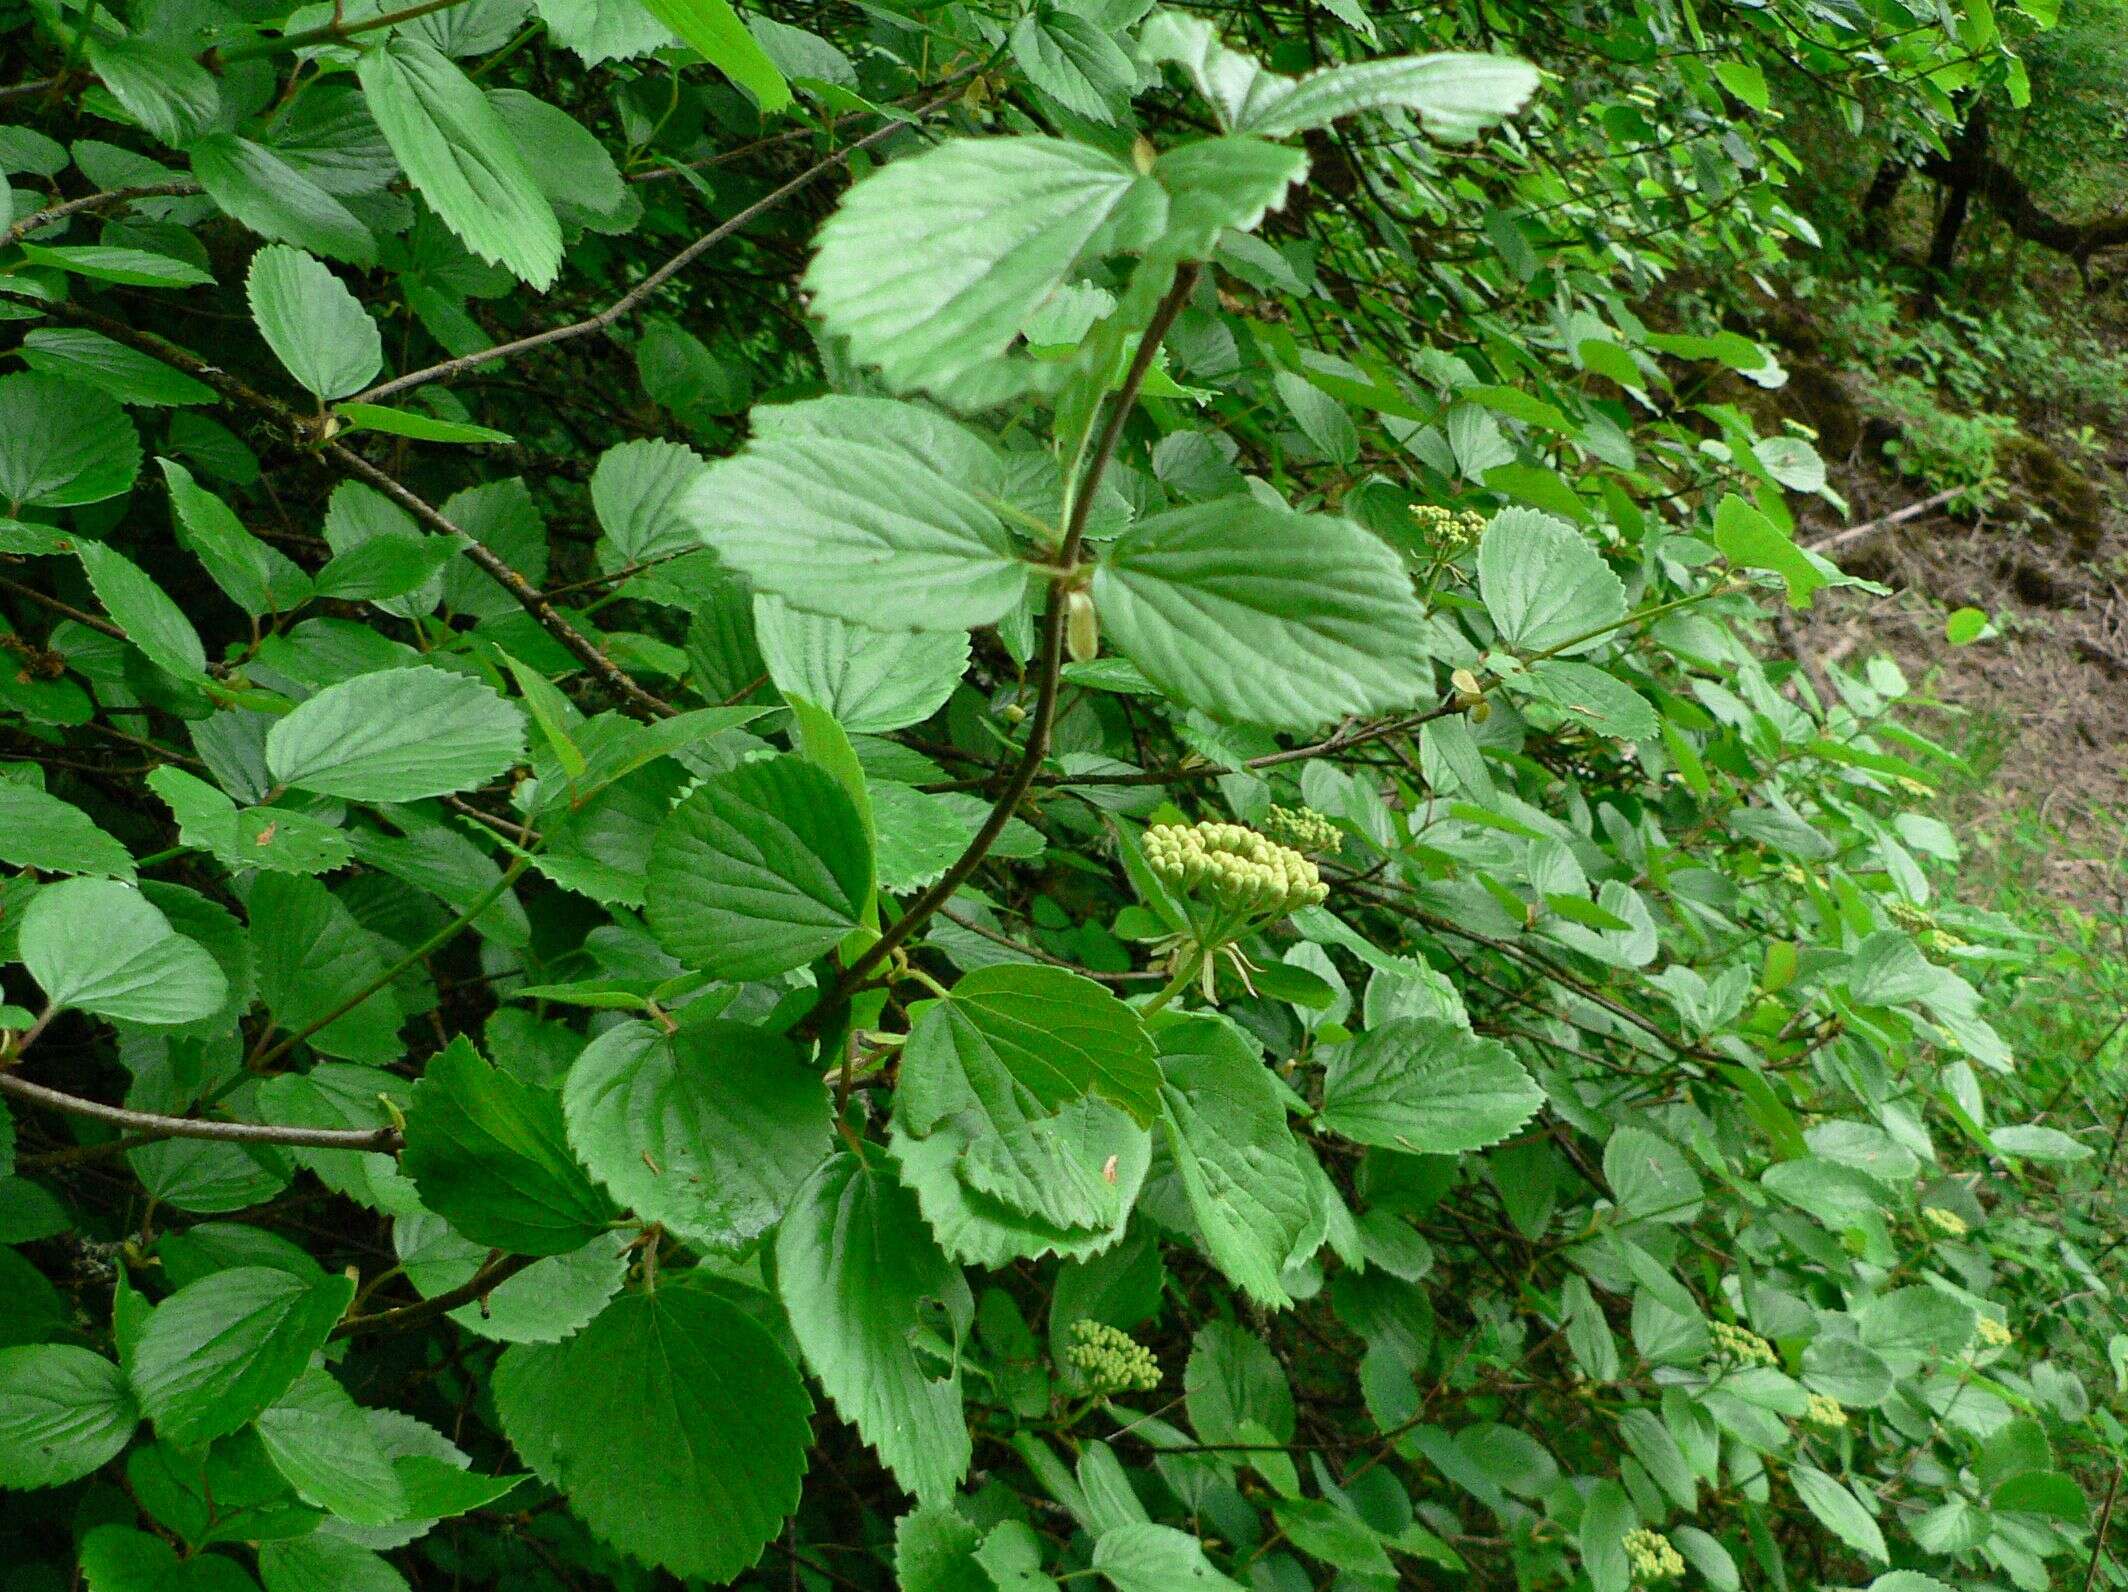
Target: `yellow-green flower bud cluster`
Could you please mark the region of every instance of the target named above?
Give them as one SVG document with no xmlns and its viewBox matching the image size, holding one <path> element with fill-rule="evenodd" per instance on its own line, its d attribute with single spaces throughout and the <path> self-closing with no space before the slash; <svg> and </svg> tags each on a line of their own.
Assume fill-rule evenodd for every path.
<svg viewBox="0 0 2128 1592">
<path fill-rule="evenodd" d="M 1485 528 L 1485 517 L 1471 510 L 1453 511 L 1442 505 L 1415 505 L 1411 512 L 1421 534 L 1439 550 L 1452 555 L 1477 544 Z"/>
<path fill-rule="evenodd" d="M 1238 824 L 1209 822 L 1192 825 L 1157 825 L 1146 831 L 1144 853 L 1153 873 L 1169 888 L 1194 897 L 1218 909 L 1252 918 L 1274 918 L 1324 901 L 1327 893 L 1315 865 L 1300 853 Z"/>
<path fill-rule="evenodd" d="M 1818 1393 L 1809 1393 L 1807 1397 L 1806 1409 L 1802 1417 L 1806 1424 L 1830 1430 L 1844 1429 L 1848 1424 L 1848 1416 L 1844 1409 L 1834 1398 Z"/>
<path fill-rule="evenodd" d="M 1886 914 L 1896 926 L 1909 932 L 1917 933 L 1932 928 L 1934 924 L 1933 916 L 1923 908 L 1901 899 L 1887 898 L 1881 902 Z"/>
<path fill-rule="evenodd" d="M 1097 1393 L 1150 1392 L 1160 1384 L 1161 1371 L 1151 1351 L 1111 1324 L 1083 1318 L 1071 1324 L 1071 1344 L 1066 1351 L 1066 1361 Z"/>
<path fill-rule="evenodd" d="M 1304 806 L 1293 808 L 1271 805 L 1265 815 L 1262 828 L 1268 836 L 1281 845 L 1303 853 L 1319 853 L 1335 851 L 1340 843 L 1340 833 L 1333 822 L 1315 809 Z"/>
<path fill-rule="evenodd" d="M 1649 1528 L 1641 1527 L 1626 1534 L 1623 1543 L 1635 1579 L 1644 1582 L 1661 1582 L 1682 1578 L 1687 1568 L 1683 1558 L 1665 1535 Z"/>
<path fill-rule="evenodd" d="M 1718 1320 L 1709 1323 L 1717 1354 L 1722 1358 L 1740 1365 L 1778 1366 L 1778 1357 L 1769 1341 L 1746 1329 Z"/>
<path fill-rule="evenodd" d="M 1937 1206 L 1922 1207 L 1921 1217 L 1925 1224 L 1944 1236 L 1954 1238 L 1965 1236 L 1969 1230 L 1969 1224 L 1956 1212 Z"/>
<path fill-rule="evenodd" d="M 2006 1348 L 2014 1342 L 2014 1334 L 2005 1323 L 1982 1313 L 1977 1320 L 1978 1336 L 1987 1348 Z"/>
</svg>

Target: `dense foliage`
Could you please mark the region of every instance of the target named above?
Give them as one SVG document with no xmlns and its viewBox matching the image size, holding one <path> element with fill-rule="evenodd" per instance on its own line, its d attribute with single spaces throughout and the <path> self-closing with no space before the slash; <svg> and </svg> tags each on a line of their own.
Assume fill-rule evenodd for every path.
<svg viewBox="0 0 2128 1592">
<path fill-rule="evenodd" d="M 19 367 L 0 381 L 0 1477 L 0 1584 L 105 1591 L 728 1583 L 929 1589 L 1373 1585 L 1989 1588 L 2128 1584 L 2099 1546 L 2115 1478 L 2098 1212 L 2050 1199 L 2095 1151 L 1989 1017 L 2040 948 L 1951 894 L 1960 843 L 1931 807 L 1958 758 L 1915 727 L 1889 661 L 1804 665 L 1771 644 L 1790 609 L 1852 579 L 1798 538 L 1798 504 L 1844 507 L 1752 319 L 1821 241 L 1814 144 L 1942 179 L 1979 113 L 2032 99 L 2019 47 L 2057 8 L 1789 0 L 1165 7 L 1138 0 L 733 8 L 723 0 L 27 3 L 0 23 L 0 307 Z"/>
</svg>

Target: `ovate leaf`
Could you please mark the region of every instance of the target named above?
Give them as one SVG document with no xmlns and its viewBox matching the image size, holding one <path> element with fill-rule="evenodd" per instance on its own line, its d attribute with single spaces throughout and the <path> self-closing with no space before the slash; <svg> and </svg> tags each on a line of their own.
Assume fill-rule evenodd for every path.
<svg viewBox="0 0 2128 1592">
<path fill-rule="evenodd" d="M 245 1266 L 215 1272 L 178 1290 L 151 1311 L 131 1357 L 131 1380 L 142 1406 L 162 1438 L 181 1447 L 192 1447 L 239 1429 L 288 1392 L 354 1296 L 352 1279 L 337 1275 L 309 1279 L 271 1267 Z"/>
<path fill-rule="evenodd" d="M 519 710 L 479 681 L 429 666 L 365 674 L 323 689 L 273 725 L 266 739 L 266 763 L 275 782 L 350 800 L 399 802 L 471 789 L 502 773 L 524 755 L 524 725 Z"/>
<path fill-rule="evenodd" d="M 0 504 L 10 516 L 29 506 L 68 507 L 99 502 L 124 492 L 137 476 L 141 455 L 137 433 L 116 400 L 92 386 L 35 371 L 0 377 Z"/>
<path fill-rule="evenodd" d="M 407 1499 L 400 1480 L 360 1408 L 329 1371 L 313 1367 L 257 1418 L 258 1435 L 271 1461 L 302 1499 L 356 1525 L 378 1526 L 403 1518 L 407 1511 Z"/>
<path fill-rule="evenodd" d="M 1533 510 L 1512 507 L 1496 515 L 1481 539 L 1478 563 L 1479 591 L 1503 645 L 1522 652 L 1580 652 L 1599 643 L 1603 627 L 1616 624 L 1627 612 L 1624 587 L 1589 540 L 1565 522 Z"/>
<path fill-rule="evenodd" d="M 1530 1119 L 1545 1101 L 1543 1093 L 1503 1043 L 1478 1037 L 1439 1019 L 1407 1018 L 1387 1023 L 1328 1051 L 1321 1118 L 1326 1128 L 1356 1141 L 1416 1153 L 1448 1154 L 1483 1148 L 1508 1137 Z"/>
<path fill-rule="evenodd" d="M 382 368 L 381 336 L 376 325 L 352 293 L 328 267 L 299 249 L 276 243 L 255 253 L 247 278 L 247 295 L 255 323 L 278 359 L 300 385 L 323 401 L 345 397 L 364 388 Z"/>
<path fill-rule="evenodd" d="M 951 420 L 915 405 L 880 399 L 836 396 L 753 411 L 754 437 L 744 450 L 704 471 L 689 496 L 689 517 L 697 533 L 760 589 L 798 606 L 878 628 L 961 630 L 995 622 L 1018 604 L 1027 586 L 1029 566 L 1017 556 L 996 506 L 1008 497 L 1004 463 L 987 441 Z"/>
<path fill-rule="evenodd" d="M 878 631 L 825 614 L 809 613 L 764 594 L 754 599 L 755 636 L 777 689 L 804 698 L 829 711 L 849 734 L 878 734 L 920 723 L 945 703 L 969 665 L 970 642 L 960 631 Z"/>
<path fill-rule="evenodd" d="M 967 1330 L 974 1308 L 965 1279 L 938 1248 L 909 1194 L 879 1167 L 841 1153 L 821 1167 L 787 1212 L 776 1237 L 776 1275 L 784 1306 L 809 1370 L 903 1486 L 924 1501 L 946 1501 L 967 1472 L 972 1450 L 961 1398 L 958 1360 L 933 1362 L 916 1347 L 915 1335 L 928 1305 L 943 1304 L 957 1334 Z"/>
<path fill-rule="evenodd" d="M 892 391 L 924 390 L 968 408 L 1008 397 L 1019 380 L 1004 355 L 1027 319 L 1101 236 L 1144 180 L 1125 162 L 1090 147 L 1049 138 L 960 139 L 894 162 L 858 186 L 819 232 L 817 253 L 805 281 L 814 309 L 862 363 L 876 365 Z"/>
<path fill-rule="evenodd" d="M 734 1250 L 773 1225 L 831 1143 L 829 1098 L 817 1065 L 810 1065 L 789 1042 L 746 1024 L 710 1021 L 668 1035 L 652 1024 L 636 1021 L 611 1028 L 592 1041 L 571 1069 L 563 1094 L 568 1138 L 578 1157 L 625 1208 L 692 1241 Z"/>
<path fill-rule="evenodd" d="M 123 1449 L 141 1419 L 126 1377 L 117 1365 L 85 1349 L 61 1343 L 0 1348 L 0 1488 L 24 1489 L 59 1486 L 93 1473 Z"/>
<path fill-rule="evenodd" d="M 1422 129 L 1437 139 L 1461 143 L 1519 111 L 1537 87 L 1540 73 L 1529 63 L 1505 57 L 1464 53 L 1441 53 L 1424 56 L 1393 58 L 1328 68 L 1302 79 L 1242 124 L 1240 129 L 1275 138 L 1326 125 L 1339 118 L 1364 111 L 1402 108 L 1418 113 Z"/>
<path fill-rule="evenodd" d="M 1850 1547 L 1880 1562 L 1889 1563 L 1888 1549 L 1880 1527 L 1845 1483 L 1809 1465 L 1796 1465 L 1789 1474 L 1799 1497 L 1819 1522 Z"/>
<path fill-rule="evenodd" d="M 394 32 L 384 44 L 363 50 L 356 67 L 367 105 L 401 166 L 437 215 L 477 256 L 505 266 L 535 288 L 546 290 L 558 274 L 562 252 L 559 222 L 501 117 L 469 78 L 435 47 L 405 32 Z"/>
<path fill-rule="evenodd" d="M 77 538 L 74 549 L 91 586 L 114 622 L 154 665 L 182 679 L 196 679 L 206 672 L 206 655 L 199 634 L 182 608 L 139 566 L 106 544 Z"/>
<path fill-rule="evenodd" d="M 556 1255 L 580 1249 L 603 1231 L 617 1213 L 569 1151 L 560 1097 L 488 1065 L 462 1036 L 430 1060 L 406 1114 L 406 1144 L 401 1165 L 420 1191 L 423 1203 L 476 1242 L 526 1255 Z"/>
<path fill-rule="evenodd" d="M 44 887 L 22 914 L 18 955 L 52 1004 L 122 1021 L 170 1026 L 204 1019 L 219 1010 L 228 988 L 222 969 L 202 945 L 177 933 L 163 913 L 131 885 L 106 880 L 74 879 Z"/>
<path fill-rule="evenodd" d="M 871 847 L 855 803 L 833 776 L 796 756 L 749 763 L 708 780 L 663 822 L 652 844 L 648 866 L 647 917 L 665 947 L 686 964 L 728 979 L 761 978 L 799 966 L 833 948 L 860 923 L 872 889 Z"/>
<path fill-rule="evenodd" d="M 618 1298 L 585 1330 L 559 1346 L 516 1345 L 505 1353 L 494 1375 L 494 1398 L 504 1431 L 532 1469 L 567 1495 L 570 1507 L 598 1536 L 635 1557 L 678 1574 L 728 1582 L 753 1563 L 798 1503 L 808 1444 L 811 1404 L 799 1375 L 767 1332 L 739 1307 L 703 1288 L 680 1282 Z"/>
<path fill-rule="evenodd" d="M 1426 623 L 1400 559 L 1383 543 L 1346 519 L 1298 514 L 1249 499 L 1227 498 L 1155 516 L 1129 531 L 1098 567 L 1092 592 L 1104 632 L 1147 676 L 1178 700 L 1217 715 L 1280 728 L 1307 729 L 1340 716 L 1410 706 L 1430 693 L 1430 676 L 1420 636 Z"/>
</svg>

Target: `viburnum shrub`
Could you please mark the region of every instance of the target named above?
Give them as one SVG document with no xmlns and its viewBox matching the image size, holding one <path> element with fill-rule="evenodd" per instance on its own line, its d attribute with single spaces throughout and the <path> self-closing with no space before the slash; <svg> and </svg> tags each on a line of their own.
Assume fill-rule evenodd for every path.
<svg viewBox="0 0 2128 1592">
<path fill-rule="evenodd" d="M 757 1584 L 971 1589 L 1379 1586 L 2041 1588 L 2093 1551 L 2080 1467 L 2108 1442 L 2056 1284 L 2079 1266 L 2015 1208 L 2025 1181 L 2091 1151 L 2024 1101 L 1976 984 L 2024 954 L 2000 924 L 1938 893 L 1957 844 L 1925 807 L 1950 755 L 1901 719 L 1907 682 L 1885 661 L 1806 669 L 1767 650 L 1768 618 L 1847 576 L 1797 542 L 1792 492 L 1838 504 L 1815 449 L 1703 385 L 1781 382 L 1776 357 L 1733 328 L 1652 329 L 1667 275 L 1775 272 L 1804 219 L 1768 82 L 1866 96 L 1907 140 L 1937 136 L 1958 94 L 2020 81 L 1991 10 L 1797 6 L 1194 11 L 1129 1 L 734 11 L 720 0 L 433 0 L 418 7 L 35 3 L 9 12 L 0 299 L 23 368 L 0 378 L 0 957 L 0 1487 L 8 1586 L 109 1592 Z"/>
</svg>

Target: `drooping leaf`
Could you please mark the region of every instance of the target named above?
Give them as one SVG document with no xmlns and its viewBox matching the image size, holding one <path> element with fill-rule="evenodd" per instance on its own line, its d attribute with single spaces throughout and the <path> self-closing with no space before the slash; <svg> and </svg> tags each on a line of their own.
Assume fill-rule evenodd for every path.
<svg viewBox="0 0 2128 1592">
<path fill-rule="evenodd" d="M 642 0 L 642 4 L 679 38 L 731 80 L 749 92 L 765 115 L 780 111 L 791 103 L 791 91 L 782 73 L 736 13 L 729 0 Z"/>
<path fill-rule="evenodd" d="M 93 1473 L 123 1449 L 141 1419 L 126 1377 L 117 1365 L 86 1349 L 66 1344 L 38 1344 L 0 1348 L 0 1487 L 16 1489 L 56 1487 Z"/>
<path fill-rule="evenodd" d="M 293 1385 L 353 1297 L 353 1280 L 338 1275 L 308 1279 L 271 1267 L 245 1266 L 215 1272 L 174 1292 L 150 1313 L 128 1364 L 132 1386 L 159 1436 L 184 1448 L 239 1430 L 280 1398 Z"/>
<path fill-rule="evenodd" d="M 32 785 L 14 779 L 0 778 L 0 863 L 53 872 L 87 874 L 130 881 L 135 874 L 133 858 L 124 845 L 103 830 L 81 809 Z"/>
<path fill-rule="evenodd" d="M 406 1114 L 406 1144 L 401 1163 L 427 1205 L 476 1242 L 526 1255 L 556 1255 L 580 1249 L 603 1232 L 616 1211 L 570 1153 L 560 1097 L 491 1067 L 462 1036 L 430 1060 Z"/>
<path fill-rule="evenodd" d="M 91 386 L 124 404 L 157 407 L 198 405 L 216 402 L 214 389 L 156 358 L 86 328 L 43 326 L 26 333 L 19 352 L 28 368 Z"/>
<path fill-rule="evenodd" d="M 389 1459 L 350 1394 L 327 1370 L 315 1367 L 305 1371 L 288 1391 L 257 1416 L 256 1427 L 269 1458 L 302 1499 L 356 1525 L 382 1525 L 403 1518 L 407 1511 L 406 1493 Z"/>
<path fill-rule="evenodd" d="M 530 1467 L 568 1495 L 571 1509 L 600 1537 L 636 1558 L 683 1575 L 728 1582 L 753 1563 L 799 1501 L 812 1404 L 797 1373 L 768 1333 L 738 1306 L 703 1287 L 673 1282 L 652 1293 L 624 1293 L 582 1332 L 559 1346 L 517 1345 L 505 1353 L 494 1375 L 495 1400 L 505 1432 Z"/>
<path fill-rule="evenodd" d="M 272 149 L 234 134 L 216 132 L 191 144 L 187 151 L 199 183 L 222 210 L 262 236 L 365 268 L 376 263 L 378 248 L 370 231 L 345 204 Z"/>
<path fill-rule="evenodd" d="M 944 1256 L 922 1221 L 912 1197 L 879 1168 L 840 1153 L 821 1166 L 783 1218 L 776 1240 L 776 1275 L 784 1306 L 809 1370 L 901 1483 L 922 1501 L 945 1501 L 964 1478 L 972 1455 L 957 1363 L 934 1363 L 913 1341 L 927 1302 L 942 1302 L 957 1334 L 967 1331 L 974 1307 L 963 1275 Z"/>
<path fill-rule="evenodd" d="M 404 31 L 393 33 L 384 44 L 363 51 L 356 66 L 367 106 L 393 153 L 421 195 L 471 251 L 491 263 L 504 265 L 537 290 L 550 287 L 559 273 L 562 251 L 559 223 L 505 123 L 467 75 L 430 44 Z"/>
<path fill-rule="evenodd" d="M 93 386 L 40 372 L 21 372 L 0 378 L 0 498 L 11 515 L 26 507 L 69 507 L 99 502 L 123 493 L 137 477 L 141 456 L 137 432 L 116 401 Z"/>
</svg>

